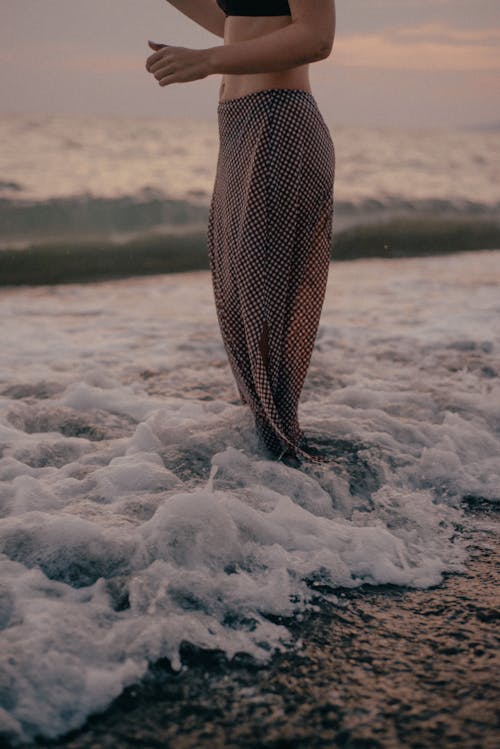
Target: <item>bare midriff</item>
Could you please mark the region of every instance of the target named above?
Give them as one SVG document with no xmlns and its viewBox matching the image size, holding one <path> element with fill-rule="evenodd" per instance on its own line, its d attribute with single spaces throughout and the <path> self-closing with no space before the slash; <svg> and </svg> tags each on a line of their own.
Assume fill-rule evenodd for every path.
<svg viewBox="0 0 500 749">
<path fill-rule="evenodd" d="M 226 74 L 222 76 L 219 97 L 221 101 L 240 97 L 261 90 L 279 88 L 300 89 L 311 92 L 309 76 L 309 65 L 305 64 L 282 71 L 252 74 Z M 225 22 L 224 44 L 230 44 L 250 40 L 267 34 L 285 27 L 292 22 L 290 16 L 257 17 L 239 16 L 228 16 Z"/>
</svg>

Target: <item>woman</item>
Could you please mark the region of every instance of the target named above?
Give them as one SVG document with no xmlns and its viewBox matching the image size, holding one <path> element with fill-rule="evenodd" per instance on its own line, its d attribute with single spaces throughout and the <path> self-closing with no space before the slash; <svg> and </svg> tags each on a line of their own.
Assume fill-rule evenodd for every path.
<svg viewBox="0 0 500 749">
<path fill-rule="evenodd" d="M 301 457 L 317 463 L 327 459 L 311 453 L 297 418 L 298 402 L 312 353 L 325 293 L 331 249 L 335 155 L 332 139 L 311 92 L 308 64 L 330 55 L 335 33 L 335 0 L 170 0 L 171 4 L 200 25 L 224 39 L 224 44 L 200 50 L 149 43 L 156 52 L 148 57 L 146 67 L 161 86 L 197 80 L 213 74 L 222 74 L 218 111 L 220 141 L 218 163 L 208 225 L 208 248 L 216 306 L 221 333 L 242 402 L 251 408 L 261 445 L 274 457 L 296 464 Z"/>
</svg>

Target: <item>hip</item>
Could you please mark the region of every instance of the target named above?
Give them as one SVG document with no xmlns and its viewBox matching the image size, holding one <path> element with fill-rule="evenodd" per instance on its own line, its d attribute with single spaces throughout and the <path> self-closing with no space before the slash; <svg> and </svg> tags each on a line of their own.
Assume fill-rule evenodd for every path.
<svg viewBox="0 0 500 749">
<path fill-rule="evenodd" d="M 312 157 L 315 152 L 322 152 L 323 156 L 334 158 L 334 146 L 332 136 L 312 93 L 308 90 L 291 88 L 270 88 L 251 92 L 238 97 L 220 100 L 217 109 L 218 116 L 220 149 L 222 153 L 239 153 L 251 147 L 273 151 L 285 146 L 290 152 L 290 158 L 294 153 L 297 157 L 307 151 Z"/>
</svg>

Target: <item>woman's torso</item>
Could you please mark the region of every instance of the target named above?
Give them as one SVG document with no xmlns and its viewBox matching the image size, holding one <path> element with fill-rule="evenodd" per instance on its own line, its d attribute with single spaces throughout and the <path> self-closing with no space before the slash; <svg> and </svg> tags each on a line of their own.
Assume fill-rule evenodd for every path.
<svg viewBox="0 0 500 749">
<path fill-rule="evenodd" d="M 220 100 L 233 99 L 260 90 L 272 88 L 284 88 L 301 89 L 311 92 L 309 76 L 309 65 L 305 64 L 285 71 L 253 74 L 223 75 L 219 95 Z M 227 16 L 225 23 L 224 43 L 227 44 L 240 42 L 259 37 L 285 27 L 292 22 L 290 16 Z"/>
</svg>

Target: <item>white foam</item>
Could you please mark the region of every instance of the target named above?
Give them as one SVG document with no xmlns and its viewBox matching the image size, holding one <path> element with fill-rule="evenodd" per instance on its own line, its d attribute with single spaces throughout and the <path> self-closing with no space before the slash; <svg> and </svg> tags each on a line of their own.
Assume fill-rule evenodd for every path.
<svg viewBox="0 0 500 749">
<path fill-rule="evenodd" d="M 37 734 L 54 737 L 78 726 L 146 672 L 149 663 L 166 656 L 179 669 L 182 640 L 232 655 L 245 651 L 261 661 L 291 643 L 290 631 L 265 615 L 296 616 L 319 605 L 318 582 L 330 603 L 338 603 L 335 588 L 387 584 L 424 588 L 438 584 L 446 571 L 464 571 L 468 551 L 456 528 L 465 521 L 459 502 L 467 494 L 498 500 L 500 440 L 499 398 L 500 332 L 492 325 L 498 304 L 494 279 L 500 279 L 500 251 L 473 255 L 394 262 L 366 261 L 333 265 L 319 335 L 301 405 L 302 427 L 337 447 L 338 461 L 329 467 L 305 466 L 301 471 L 264 458 L 258 451 L 251 416 L 239 403 L 219 335 L 208 273 L 165 276 L 67 288 L 10 291 L 0 306 L 9 340 L 17 342 L 4 363 L 2 390 L 26 387 L 28 396 L 0 398 L 0 629 L 0 730 L 14 742 L 33 740 Z M 74 322 L 84 310 L 101 309 L 100 326 L 75 332 Z M 32 347 L 32 309 L 47 332 L 46 344 Z"/>
</svg>

